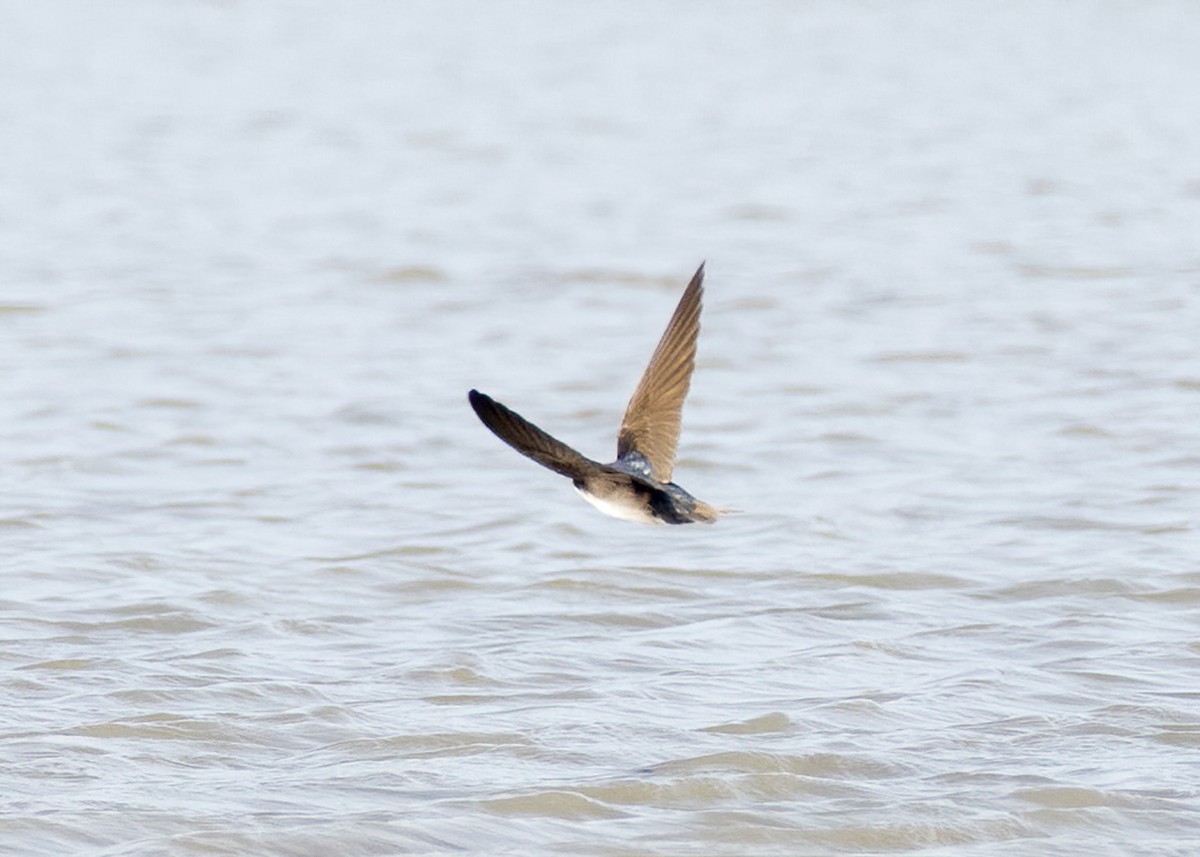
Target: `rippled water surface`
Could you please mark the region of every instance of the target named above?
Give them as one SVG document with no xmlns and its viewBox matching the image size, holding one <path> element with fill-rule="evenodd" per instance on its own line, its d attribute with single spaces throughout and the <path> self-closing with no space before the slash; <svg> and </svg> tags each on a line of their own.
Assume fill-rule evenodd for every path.
<svg viewBox="0 0 1200 857">
<path fill-rule="evenodd" d="M 0 664 L 0 850 L 6 854 L 1015 855 L 1192 855 L 1200 838 L 1200 398 L 1200 7 L 1188 2 L 940 3 L 122 3 L 0 3 Z M 710 265 L 703 333 L 675 478 L 701 499 L 742 511 L 711 527 L 643 528 L 598 516 L 559 478 L 512 453 L 477 423 L 464 394 L 478 386 L 596 458 L 610 457 L 622 408 L 690 273 L 702 258 Z"/>
</svg>

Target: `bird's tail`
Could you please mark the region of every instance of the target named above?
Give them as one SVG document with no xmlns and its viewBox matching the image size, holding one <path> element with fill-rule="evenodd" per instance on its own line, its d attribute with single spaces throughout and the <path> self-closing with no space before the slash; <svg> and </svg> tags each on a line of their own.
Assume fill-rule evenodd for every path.
<svg viewBox="0 0 1200 857">
<path fill-rule="evenodd" d="M 706 523 L 714 523 L 718 518 L 735 510 L 720 508 L 711 505 L 697 500 L 693 512 L 696 520 Z"/>
</svg>

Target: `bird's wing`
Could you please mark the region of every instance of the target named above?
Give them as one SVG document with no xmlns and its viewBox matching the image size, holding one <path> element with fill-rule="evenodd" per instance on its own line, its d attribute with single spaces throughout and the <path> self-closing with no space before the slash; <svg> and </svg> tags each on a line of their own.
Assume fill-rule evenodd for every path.
<svg viewBox="0 0 1200 857">
<path fill-rule="evenodd" d="M 602 468 L 600 464 L 587 458 L 488 396 L 472 388 L 468 397 L 472 407 L 484 425 L 505 443 L 536 462 L 560 474 L 576 479 L 593 473 Z"/>
<path fill-rule="evenodd" d="M 633 451 L 639 453 L 649 462 L 654 478 L 660 482 L 669 482 L 672 474 L 680 427 L 682 407 L 689 388 L 695 359 L 702 300 L 704 267 L 702 263 L 687 287 L 627 407 L 618 436 L 618 459 Z"/>
</svg>

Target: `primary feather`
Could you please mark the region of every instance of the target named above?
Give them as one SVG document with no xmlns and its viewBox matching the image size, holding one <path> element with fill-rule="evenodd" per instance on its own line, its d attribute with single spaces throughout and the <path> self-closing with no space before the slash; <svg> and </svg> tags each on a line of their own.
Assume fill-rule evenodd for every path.
<svg viewBox="0 0 1200 857">
<path fill-rule="evenodd" d="M 655 481 L 666 483 L 671 480 L 680 430 L 682 409 L 688 391 L 694 367 L 702 304 L 704 267 L 702 263 L 686 289 L 627 407 L 618 436 L 618 459 L 635 452 L 643 456 L 649 464 Z"/>
</svg>

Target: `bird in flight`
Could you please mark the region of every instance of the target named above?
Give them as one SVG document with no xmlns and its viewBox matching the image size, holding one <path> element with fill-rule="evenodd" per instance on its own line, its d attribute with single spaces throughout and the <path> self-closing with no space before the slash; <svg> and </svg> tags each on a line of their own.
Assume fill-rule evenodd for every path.
<svg viewBox="0 0 1200 857">
<path fill-rule="evenodd" d="M 468 395 L 470 404 L 484 425 L 503 441 L 532 460 L 568 478 L 583 498 L 605 514 L 624 520 L 649 524 L 713 523 L 722 511 L 699 500 L 671 481 L 680 427 L 682 407 L 690 385 L 699 333 L 704 271 L 702 263 L 687 287 L 625 411 L 618 436 L 616 460 L 606 465 L 589 459 L 498 402 L 473 388 Z"/>
</svg>

